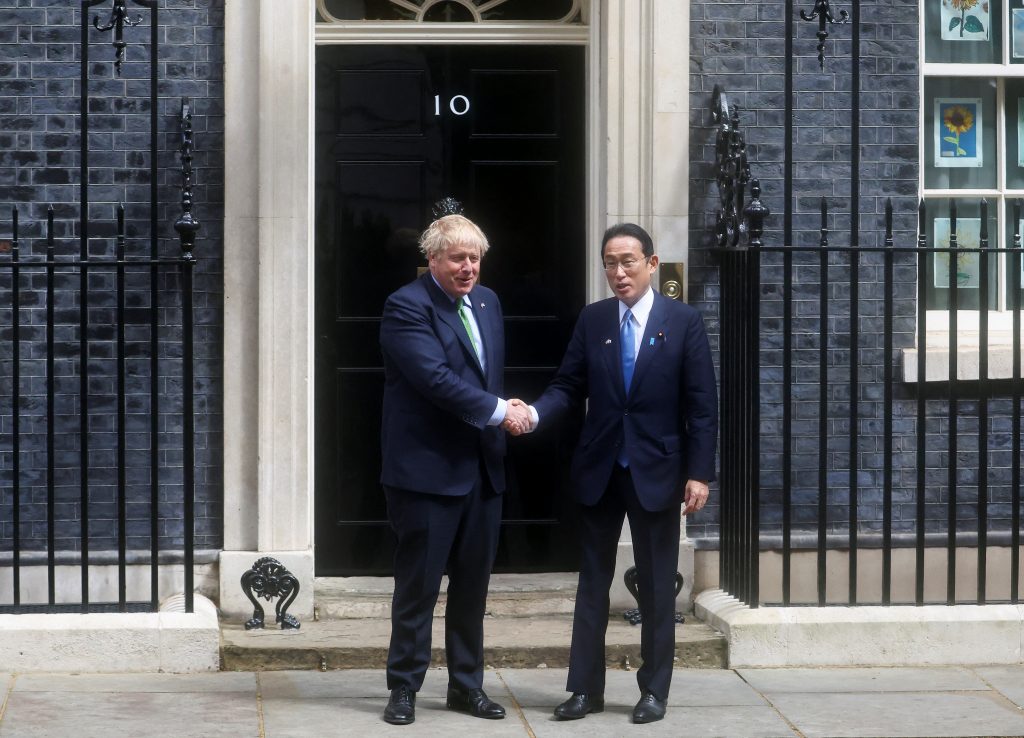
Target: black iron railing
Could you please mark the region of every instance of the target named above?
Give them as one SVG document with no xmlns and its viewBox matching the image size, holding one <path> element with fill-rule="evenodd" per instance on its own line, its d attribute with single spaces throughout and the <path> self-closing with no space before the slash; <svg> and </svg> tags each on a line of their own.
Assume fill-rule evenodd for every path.
<svg viewBox="0 0 1024 738">
<path fill-rule="evenodd" d="M 55 228 L 53 208 L 48 209 L 44 253 L 26 248 L 17 205 L 12 210 L 9 257 L 0 256 L 0 307 L 10 304 L 10 431 L 0 430 L 0 445 L 11 440 L 11 549 L 12 587 L 9 599 L 0 594 L 0 612 L 158 610 L 162 564 L 184 563 L 183 589 L 186 612 L 193 612 L 194 510 L 193 296 L 194 245 L 199 223 L 192 215 L 192 130 L 190 104 L 183 100 L 181 117 L 182 213 L 175 224 L 182 253 L 163 257 L 160 252 L 158 183 L 159 137 L 158 61 L 160 33 L 156 0 L 80 0 L 80 143 L 78 254 L 70 253 Z M 147 22 L 149 27 L 148 149 L 148 233 L 131 235 L 125 223 L 125 206 L 117 206 L 115 227 L 97 218 L 90 197 L 90 39 L 96 33 L 112 32 L 115 72 L 120 77 L 127 47 L 124 30 Z M 41 463 L 34 448 L 32 465 L 24 464 L 25 418 L 30 420 L 34 437 L 40 434 L 36 408 L 39 395 L 45 396 L 45 461 Z M 92 570 L 98 564 L 117 566 L 117 596 L 97 603 L 91 595 L 96 586 Z M 148 601 L 129 598 L 128 561 L 150 565 Z M 92 447 L 94 421 L 113 418 L 114 466 L 100 459 L 107 449 Z M 26 570 L 46 569 L 46 597 L 24 598 Z M 22 369 L 32 361 L 35 382 L 39 355 L 43 355 L 42 391 L 26 392 Z M 79 598 L 69 591 L 65 579 L 58 589 L 59 569 L 78 566 Z M 146 432 L 135 426 L 132 437 L 146 436 L 146 448 L 129 447 L 129 425 L 142 415 Z M 161 444 L 168 427 L 180 422 L 181 442 L 177 449 Z M 103 373 L 94 359 L 112 344 L 113 373 Z M 38 306 L 23 300 L 27 291 L 41 292 L 46 296 L 41 326 Z M 182 520 L 180 540 L 165 516 L 180 503 Z M 106 23 L 90 11 L 105 2 L 113 5 Z M 38 492 L 45 488 L 45 520 L 37 518 Z M 98 395 L 112 395 L 114 407 L 95 407 Z M 149 11 L 145 16 L 131 16 L 129 5 Z M 179 483 L 176 465 L 166 463 L 181 452 Z M 66 494 L 69 485 L 77 485 L 77 500 Z M 114 505 L 105 496 L 112 479 Z M 96 232 L 115 233 L 110 239 L 96 238 Z M 68 379 L 77 379 L 77 392 L 71 392 Z M 78 377 L 68 377 L 69 359 Z M 113 302 L 113 326 L 106 318 Z M 148 539 L 148 552 L 137 544 Z"/>
<path fill-rule="evenodd" d="M 725 590 L 748 604 L 838 604 L 1019 601 L 1021 499 L 1021 203 L 1013 204 L 1012 243 L 989 238 L 987 203 L 978 203 L 980 229 L 965 248 L 955 202 L 920 202 L 917 240 L 895 243 L 892 202 L 886 202 L 883 241 L 880 227 L 862 242 L 862 228 L 876 205 L 862 206 L 861 137 L 861 3 L 849 0 L 849 11 L 828 0 L 815 0 L 809 11 L 785 0 L 782 178 L 772 196 L 781 196 L 781 226 L 767 245 L 761 242 L 765 216 L 756 179 L 750 180 L 753 199 L 745 209 L 734 206 L 750 173 L 735 108 L 716 87 L 711 122 L 717 127 L 716 176 L 721 200 L 715 230 L 720 265 L 721 475 L 720 583 Z M 811 49 L 796 49 L 798 21 L 817 24 L 817 69 L 824 71 L 826 57 L 849 64 L 848 76 L 839 70 L 832 81 L 849 80 L 849 145 L 837 146 L 822 170 L 849 173 L 826 181 L 849 197 L 834 220 L 850 219 L 836 246 L 829 243 L 829 205 L 822 197 L 818 243 L 797 216 L 815 206 L 794 192 L 797 61 Z M 928 305 L 941 292 L 948 321 L 944 348 L 929 344 Z M 991 304 L 998 292 L 1002 318 L 1012 325 L 995 346 L 990 323 Z M 849 34 L 849 52 L 827 55 L 828 25 Z M 977 314 L 977 347 L 961 340 L 967 310 Z M 960 286 L 959 259 L 974 259 L 978 278 L 968 286 Z M 928 229 L 929 214 L 940 210 L 949 231 L 948 241 Z M 956 591 L 969 552 L 974 567 L 972 592 Z M 761 563 L 780 556 L 779 579 L 773 580 Z M 997 370 L 989 364 L 994 351 L 1013 359 Z M 990 567 L 993 545 L 1009 560 Z M 944 574 L 944 582 L 925 577 L 928 565 Z M 974 358 L 970 377 L 961 370 L 970 352 Z M 752 149 L 749 167 L 756 177 L 758 150 Z"/>
<path fill-rule="evenodd" d="M 945 550 L 945 604 L 990 602 L 989 544 L 995 539 L 1009 550 L 1008 581 L 998 583 L 1002 601 L 1019 602 L 1021 474 L 1021 202 L 1013 203 L 1013 245 L 998 249 L 989 248 L 986 202 L 980 202 L 980 239 L 976 248 L 959 246 L 956 202 L 949 203 L 949 245 L 928 243 L 926 204 L 919 205 L 919 238 L 914 246 L 894 246 L 891 202 L 886 205 L 884 246 L 830 246 L 827 204 L 821 200 L 822 230 L 817 246 L 764 246 L 758 239 L 744 247 L 721 250 L 722 501 L 721 584 L 726 591 L 754 607 L 762 603 L 760 550 L 776 549 L 781 556 L 780 604 L 926 604 L 926 550 Z M 942 378 L 928 372 L 929 345 L 924 285 L 944 279 L 936 267 L 936 254 L 948 264 L 949 325 L 948 346 L 935 356 L 948 366 Z M 961 279 L 959 259 L 977 258 L 978 322 L 977 377 L 961 375 L 959 362 L 971 349 L 960 346 Z M 993 346 L 988 307 L 996 289 L 989 267 L 1002 259 L 1006 282 L 1006 308 L 1013 324 L 1005 348 L 1013 355 L 1009 373 L 994 377 L 988 361 Z M 912 345 L 895 346 L 896 322 L 909 316 L 895 309 L 896 269 L 913 272 L 919 287 Z M 793 558 L 800 551 L 815 551 L 816 597 L 798 602 L 793 597 Z M 893 599 L 894 551 L 914 547 L 913 596 Z M 957 592 L 958 552 L 971 548 L 976 554 L 976 592 Z M 846 597 L 828 593 L 829 551 L 840 551 L 846 563 Z M 803 443 L 802 454 L 817 456 L 817 473 L 813 487 L 792 465 L 795 438 Z M 782 456 L 778 475 L 767 475 L 763 440 L 769 437 Z M 880 571 L 862 573 L 858 565 L 863 548 L 881 549 Z M 880 582 L 880 596 L 863 596 L 858 589 L 863 574 Z M 858 291 L 861 269 L 875 270 L 870 297 Z M 913 522 L 901 514 L 898 541 L 894 535 L 895 507 L 914 509 Z M 836 426 L 848 429 L 847 447 L 834 444 Z M 762 336 L 781 333 L 775 351 L 766 350 Z M 801 517 L 794 516 L 796 486 L 804 493 Z M 816 520 L 810 520 L 807 489 L 816 494 Z M 863 442 L 878 439 L 877 454 L 864 451 Z M 840 451 L 847 451 L 845 471 L 835 460 Z M 881 456 L 872 470 L 862 460 Z M 1001 497 L 994 501 L 989 491 L 998 484 Z M 795 409 L 804 433 L 795 434 Z M 774 418 L 768 426 L 761 421 L 765 411 Z M 778 382 L 783 392 L 767 391 Z M 816 439 L 805 430 L 817 426 Z"/>
<path fill-rule="evenodd" d="M 185 561 L 183 588 L 191 612 L 194 483 L 190 468 L 194 454 L 192 385 L 191 274 L 196 263 L 190 251 L 179 256 L 158 258 L 126 254 L 124 206 L 118 206 L 114 258 L 101 258 L 60 253 L 54 233 L 53 208 L 49 208 L 44 258 L 23 257 L 18 208 L 12 210 L 10 259 L 0 259 L 0 282 L 10 284 L 8 295 L 12 321 L 10 345 L 12 392 L 9 408 L 11 457 L 12 585 L 9 605 L 0 604 L 0 612 L 40 611 L 42 604 L 56 610 L 79 610 L 83 612 L 157 610 L 159 603 L 160 558 Z M 87 383 L 79 385 L 81 393 L 74 398 L 79 411 L 73 423 L 57 418 L 56 404 L 61 397 L 56 387 L 55 357 L 71 358 L 73 342 L 54 340 L 57 332 L 72 329 L 77 337 L 79 376 L 86 375 L 97 334 L 113 327 L 115 375 L 101 377 L 112 382 L 115 391 L 116 479 L 116 557 L 91 550 L 90 541 L 98 536 L 89 529 L 99 515 L 90 474 L 95 464 L 88 453 L 91 421 L 90 398 L 97 392 Z M 179 353 L 165 349 L 168 341 L 180 346 L 182 359 L 178 378 L 150 374 L 149 380 L 159 391 L 168 379 L 181 384 L 181 402 L 176 410 L 182 426 L 183 481 L 179 500 L 161 500 L 158 494 L 143 494 L 143 488 L 161 490 L 159 431 L 150 435 L 147 464 L 128 463 L 128 392 L 126 385 L 129 363 Z M 22 420 L 31 399 L 19 393 L 25 345 L 32 349 L 45 344 L 45 458 L 46 520 L 33 522 L 45 526 L 46 549 L 27 548 L 22 533 L 21 510 L 32 501 L 23 497 Z M 77 550 L 59 550 L 55 533 L 58 527 L 57 488 L 72 470 L 57 467 L 56 438 L 76 435 L 80 440 L 77 475 L 81 489 Z M 54 314 L 61 292 L 55 285 L 70 283 L 78 274 L 82 291 L 71 291 L 79 306 L 90 304 L 90 279 L 105 283 L 114 278 L 115 325 L 98 325 L 81 309 L 76 327 L 58 322 Z M 148 502 L 150 600 L 130 602 L 127 583 L 129 525 L 139 525 L 140 517 L 128 515 L 128 503 Z M 35 284 L 45 281 L 45 339 L 22 339 L 22 285 Z M 181 285 L 180 335 L 155 322 L 159 307 L 157 281 L 162 276 Z M 141 357 L 137 340 L 130 355 L 126 349 L 126 329 L 138 324 L 126 318 L 128 304 L 145 304 L 155 318 L 146 345 L 157 347 L 150 357 Z M 160 550 L 160 512 L 180 502 L 184 511 L 183 545 L 175 556 Z M 117 602 L 91 602 L 90 572 L 93 559 L 117 565 Z M 46 602 L 22 600 L 22 576 L 24 568 L 46 566 Z M 58 560 L 64 565 L 77 560 L 82 584 L 78 603 L 67 590 L 58 592 Z M 129 485 L 128 472 L 156 469 L 147 486 Z M 155 403 L 141 409 L 159 427 L 169 413 Z M 94 371 L 92 380 L 102 379 Z"/>
</svg>

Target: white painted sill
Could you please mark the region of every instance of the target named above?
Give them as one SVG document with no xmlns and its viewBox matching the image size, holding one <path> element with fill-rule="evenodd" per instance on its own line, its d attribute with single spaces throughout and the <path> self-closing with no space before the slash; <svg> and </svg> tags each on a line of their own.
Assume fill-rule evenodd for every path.
<svg viewBox="0 0 1024 738">
<path fill-rule="evenodd" d="M 951 351 L 948 311 L 928 311 L 926 321 L 925 382 L 945 382 L 949 380 L 949 366 Z M 1012 313 L 1004 311 L 989 311 L 987 379 L 1013 379 Z M 979 310 L 958 310 L 956 342 L 956 378 L 961 381 L 978 381 L 980 374 L 980 349 Z M 904 383 L 917 383 L 918 348 L 904 348 L 901 352 L 903 366 L 902 377 Z M 1021 354 L 1024 368 L 1024 345 Z"/>
</svg>

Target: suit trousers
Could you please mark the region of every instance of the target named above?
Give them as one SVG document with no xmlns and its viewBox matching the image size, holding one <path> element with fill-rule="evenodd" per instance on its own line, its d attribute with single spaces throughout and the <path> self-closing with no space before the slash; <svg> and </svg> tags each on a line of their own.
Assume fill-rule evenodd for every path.
<svg viewBox="0 0 1024 738">
<path fill-rule="evenodd" d="M 640 690 L 649 690 L 661 701 L 668 698 L 675 653 L 675 580 L 678 564 L 681 506 L 677 503 L 667 510 L 655 512 L 646 511 L 639 502 L 630 471 L 616 464 L 604 495 L 592 506 L 580 506 L 581 565 L 574 618 L 567 691 L 602 695 L 605 687 L 605 641 L 610 607 L 609 590 L 615 571 L 616 556 L 624 518 L 628 517 L 638 578 L 637 584 L 641 616 L 641 645 L 642 665 L 636 674 Z"/>
<path fill-rule="evenodd" d="M 389 521 L 397 539 L 394 567 L 395 586 L 392 605 L 392 631 L 387 664 L 387 686 L 389 690 L 404 685 L 419 691 L 430 662 L 432 618 L 443 574 L 447 572 L 449 579 L 445 617 L 445 643 L 450 685 L 466 689 L 481 688 L 483 675 L 483 621 L 490 574 L 497 549 L 503 498 L 493 492 L 483 473 L 469 494 L 461 496 L 432 495 L 385 487 Z"/>
</svg>

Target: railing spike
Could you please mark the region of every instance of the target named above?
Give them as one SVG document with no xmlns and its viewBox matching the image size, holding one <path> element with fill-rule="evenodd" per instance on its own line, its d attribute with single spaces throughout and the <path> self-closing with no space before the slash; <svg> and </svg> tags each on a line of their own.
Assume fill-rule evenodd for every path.
<svg viewBox="0 0 1024 738">
<path fill-rule="evenodd" d="M 1013 229 L 1014 239 L 1014 248 L 1020 248 L 1021 244 L 1021 231 L 1020 227 L 1022 206 L 1022 200 L 1018 198 L 1014 202 L 1013 209 L 1014 225 Z"/>
<path fill-rule="evenodd" d="M 825 248 L 829 245 L 828 236 L 828 206 L 826 198 L 822 196 L 820 203 L 820 235 L 819 244 L 821 248 Z"/>
<path fill-rule="evenodd" d="M 770 209 L 760 200 L 761 188 L 759 180 L 755 178 L 751 182 L 751 200 L 743 212 L 748 222 L 748 240 L 751 247 L 758 248 L 762 246 L 761 237 L 763 233 L 764 220 L 770 215 Z"/>
<path fill-rule="evenodd" d="M 893 208 L 891 198 L 887 198 L 885 209 L 885 246 L 888 248 L 892 248 L 894 244 L 893 241 Z"/>
<path fill-rule="evenodd" d="M 920 201 L 918 211 L 918 248 L 924 248 L 927 244 L 927 214 L 926 201 L 922 198 Z"/>
<path fill-rule="evenodd" d="M 956 200 L 951 198 L 949 208 L 950 231 L 949 238 L 949 248 L 957 248 L 958 237 L 957 230 L 958 230 L 957 217 L 957 207 Z M 951 254 L 950 263 L 952 264 L 954 260 Z"/>
<path fill-rule="evenodd" d="M 892 198 L 886 198 L 886 248 L 889 249 L 893 248 L 893 202 Z"/>
</svg>

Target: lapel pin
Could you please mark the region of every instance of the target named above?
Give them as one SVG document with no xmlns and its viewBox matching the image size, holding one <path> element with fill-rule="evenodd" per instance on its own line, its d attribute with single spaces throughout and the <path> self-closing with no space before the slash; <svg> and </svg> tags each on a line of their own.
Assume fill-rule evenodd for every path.
<svg viewBox="0 0 1024 738">
<path fill-rule="evenodd" d="M 654 346 L 655 344 L 655 338 L 653 337 L 651 337 L 649 341 L 649 346 Z"/>
<path fill-rule="evenodd" d="M 606 339 L 605 341 L 605 345 L 609 345 L 612 343 L 611 339 Z"/>
<path fill-rule="evenodd" d="M 665 336 L 663 332 L 659 331 L 657 335 L 658 338 L 663 342 L 665 342 Z M 652 340 L 652 346 L 653 344 L 653 338 Z"/>
<path fill-rule="evenodd" d="M 480 305 L 481 308 L 484 308 L 485 307 L 485 303 L 481 302 Z"/>
</svg>

